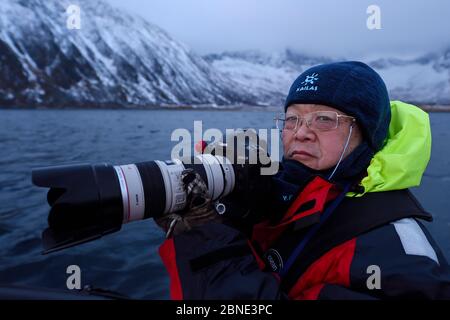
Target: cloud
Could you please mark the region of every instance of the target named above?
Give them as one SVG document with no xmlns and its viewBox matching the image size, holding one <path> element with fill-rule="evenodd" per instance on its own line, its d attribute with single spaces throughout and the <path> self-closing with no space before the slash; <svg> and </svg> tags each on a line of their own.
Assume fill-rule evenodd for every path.
<svg viewBox="0 0 450 320">
<path fill-rule="evenodd" d="M 440 50 L 450 45 L 450 21 L 445 13 L 450 13 L 450 1 L 444 0 L 425 1 L 421 0 L 380 0 L 376 1 L 358 0 L 229 0 L 105 0 L 112 4 L 138 14 L 169 32 L 174 38 L 185 43 L 195 51 L 202 53 L 219 52 L 227 50 L 241 50 L 256 49 L 266 51 L 280 51 L 287 47 L 299 50 L 305 53 L 348 57 L 352 56 L 386 54 L 411 55 Z M 368 5 L 377 4 L 381 10 L 381 30 L 368 30 L 366 23 L 368 16 L 366 12 Z"/>
</svg>

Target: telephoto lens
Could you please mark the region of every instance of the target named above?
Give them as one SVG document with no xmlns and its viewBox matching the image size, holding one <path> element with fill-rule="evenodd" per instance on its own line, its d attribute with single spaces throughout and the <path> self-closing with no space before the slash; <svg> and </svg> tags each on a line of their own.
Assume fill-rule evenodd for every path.
<svg viewBox="0 0 450 320">
<path fill-rule="evenodd" d="M 214 201 L 226 197 L 236 191 L 238 199 L 245 199 L 263 186 L 268 186 L 267 177 L 260 176 L 258 168 L 264 166 L 259 160 L 259 154 L 255 155 L 257 160 L 250 164 L 254 152 L 266 152 L 259 144 L 259 140 L 254 141 L 242 140 L 235 137 L 227 143 L 221 143 L 215 146 L 210 153 L 201 154 L 188 158 L 162 161 L 158 160 L 125 165 L 98 164 L 94 165 L 84 164 L 46 167 L 32 170 L 32 182 L 37 186 L 50 188 L 47 195 L 47 201 L 51 208 L 48 217 L 48 228 L 43 232 L 44 253 L 55 251 L 93 240 L 121 229 L 122 224 L 148 218 L 158 218 L 164 215 L 182 210 L 186 207 L 187 195 L 181 178 L 183 171 L 190 168 L 197 172 L 207 185 L 208 197 Z M 242 153 L 235 153 L 240 143 L 244 146 Z"/>
</svg>

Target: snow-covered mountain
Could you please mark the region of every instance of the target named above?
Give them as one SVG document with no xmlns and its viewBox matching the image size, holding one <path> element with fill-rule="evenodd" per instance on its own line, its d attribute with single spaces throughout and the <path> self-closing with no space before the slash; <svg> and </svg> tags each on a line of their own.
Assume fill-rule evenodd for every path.
<svg viewBox="0 0 450 320">
<path fill-rule="evenodd" d="M 201 57 L 193 53 L 184 45 L 174 40 L 163 30 L 141 18 L 119 10 L 102 1 L 82 0 L 73 1 L 57 0 L 0 0 L 0 106 L 131 106 L 135 105 L 144 106 L 174 104 L 218 104 L 253 103 L 254 97 L 244 91 L 230 79 L 216 71 Z M 81 30 L 70 30 L 67 26 L 68 15 L 66 10 L 71 3 L 78 4 L 81 9 Z"/>
<path fill-rule="evenodd" d="M 438 54 L 430 54 L 414 59 L 382 59 L 369 62 L 370 65 L 377 70 L 385 81 L 390 93 L 391 99 L 400 99 L 406 101 L 422 104 L 433 104 L 450 105 L 450 49 Z"/>
<path fill-rule="evenodd" d="M 330 58 L 305 56 L 288 49 L 282 52 L 270 54 L 254 50 L 234 52 L 226 52 L 219 54 L 210 54 L 205 56 L 205 59 L 211 63 L 213 67 L 219 70 L 234 81 L 239 83 L 242 88 L 258 98 L 255 102 L 259 105 L 282 105 L 290 86 L 299 73 L 311 66 L 318 64 L 330 62 Z"/>
<path fill-rule="evenodd" d="M 335 61 L 347 60 L 341 57 L 333 59 L 321 57 L 314 57 L 302 55 L 290 50 L 286 50 L 282 52 L 271 54 L 256 51 L 234 52 L 225 52 L 221 54 L 210 54 L 205 57 L 214 67 L 234 80 L 240 83 L 243 88 L 255 95 L 261 97 L 262 104 L 275 104 L 284 99 L 292 83 L 299 74 L 313 65 Z M 391 99 L 401 99 L 409 102 L 423 104 L 450 104 L 450 49 L 442 53 L 430 54 L 413 59 L 394 58 L 373 60 L 369 59 L 363 60 L 379 72 L 385 81 L 390 93 Z"/>
<path fill-rule="evenodd" d="M 115 8 L 100 0 L 0 0 L 0 106 L 18 107 L 23 106 L 119 107 L 138 106 L 145 107 L 171 105 L 238 105 L 242 104 L 278 106 L 282 104 L 292 82 L 304 70 L 317 64 L 346 59 L 307 56 L 288 49 L 281 52 L 268 54 L 256 51 L 228 52 L 199 56 L 184 45 L 170 37 L 164 30 L 139 17 Z M 442 53 L 431 54 L 417 58 L 373 59 L 364 60 L 381 74 L 390 90 L 391 98 L 425 104 L 450 104 L 450 49 Z M 81 30 L 71 30 L 67 28 L 67 7 L 74 3 L 81 7 Z"/>
</svg>

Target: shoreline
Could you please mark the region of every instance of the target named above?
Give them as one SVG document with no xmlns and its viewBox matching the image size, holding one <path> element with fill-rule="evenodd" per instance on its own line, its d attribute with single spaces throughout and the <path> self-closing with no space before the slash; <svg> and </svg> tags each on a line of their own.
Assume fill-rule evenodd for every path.
<svg viewBox="0 0 450 320">
<path fill-rule="evenodd" d="M 30 106 L 10 107 L 0 106 L 0 110 L 78 110 L 82 111 L 93 110 L 129 110 L 131 111 L 136 110 L 159 111 L 245 111 L 278 112 L 282 112 L 282 106 L 266 106 L 244 105 L 224 105 L 220 106 L 210 105 L 186 105 L 142 106 L 97 106 L 95 107 L 90 105 L 88 106 L 54 106 L 50 107 L 40 106 Z"/>
<path fill-rule="evenodd" d="M 450 112 L 450 105 L 423 105 L 418 107 L 422 108 L 421 109 L 427 112 Z"/>
<path fill-rule="evenodd" d="M 82 111 L 93 110 L 132 110 L 165 111 L 169 110 L 178 111 L 232 111 L 277 112 L 283 112 L 282 106 L 266 106 L 244 105 L 225 105 L 221 106 L 205 105 L 188 105 L 142 106 L 126 106 L 122 107 L 118 106 L 111 106 L 107 107 L 103 106 L 99 106 L 95 107 L 90 105 L 91 106 L 75 106 L 71 107 L 67 106 L 54 106 L 50 107 L 36 106 L 23 107 L 25 106 L 15 107 L 10 107 L 0 106 L 0 110 L 78 110 Z M 412 103 L 426 112 L 430 113 L 445 113 L 450 112 L 450 105 L 446 105 L 416 104 Z"/>
</svg>

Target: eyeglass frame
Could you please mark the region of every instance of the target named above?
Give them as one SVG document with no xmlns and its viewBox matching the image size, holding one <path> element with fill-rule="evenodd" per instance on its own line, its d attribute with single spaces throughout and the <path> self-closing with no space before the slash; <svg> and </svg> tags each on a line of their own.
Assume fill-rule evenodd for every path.
<svg viewBox="0 0 450 320">
<path fill-rule="evenodd" d="M 327 110 L 323 110 L 321 111 L 317 111 L 311 112 L 303 116 L 292 114 L 292 117 L 296 117 L 296 124 L 294 128 L 292 129 L 286 129 L 284 128 L 284 124 L 286 120 L 286 113 L 280 113 L 277 115 L 285 115 L 284 119 L 276 117 L 274 119 L 276 123 L 276 128 L 282 131 L 283 130 L 287 130 L 295 132 L 297 132 L 299 128 L 301 128 L 304 119 L 308 129 L 315 131 L 325 132 L 327 131 L 336 130 L 339 126 L 340 123 L 339 118 L 347 118 L 352 120 L 352 125 L 356 122 L 356 118 L 351 116 L 343 115 L 339 114 L 335 111 Z M 319 113 L 321 112 L 327 112 L 336 114 L 337 121 L 335 126 L 336 127 L 325 130 L 315 129 L 310 127 L 312 118 L 308 119 L 306 119 L 307 116 L 313 114 Z M 284 122 L 282 128 L 279 128 L 278 123 L 280 121 Z M 303 119 L 302 120 L 299 127 L 299 119 Z"/>
</svg>

